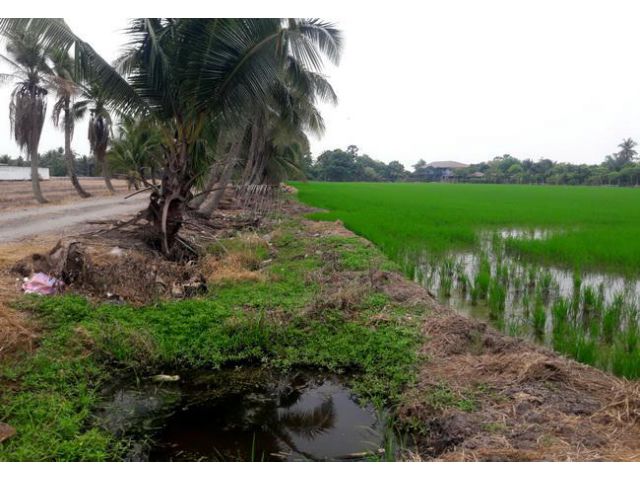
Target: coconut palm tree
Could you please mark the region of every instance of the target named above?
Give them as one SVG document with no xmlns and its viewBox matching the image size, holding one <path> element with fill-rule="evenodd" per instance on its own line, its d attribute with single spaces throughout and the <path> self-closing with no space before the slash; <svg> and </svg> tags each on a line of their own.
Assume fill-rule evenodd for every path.
<svg viewBox="0 0 640 480">
<path fill-rule="evenodd" d="M 145 176 L 145 169 L 151 171 L 153 176 L 155 171 L 158 167 L 158 161 L 161 157 L 161 138 L 157 129 L 149 121 L 130 118 L 124 118 L 118 128 L 118 136 L 112 141 L 108 157 L 109 162 L 119 167 L 136 173 L 147 186 L 151 186 Z"/>
<path fill-rule="evenodd" d="M 47 104 L 47 89 L 43 87 L 44 78 L 52 74 L 51 69 L 47 62 L 47 51 L 41 39 L 37 34 L 25 31 L 7 33 L 7 42 L 6 49 L 8 56 L 0 55 L 2 59 L 12 67 L 12 73 L 2 75 L 2 80 L 16 80 L 15 87 L 12 92 L 9 108 L 10 122 L 14 138 L 20 149 L 26 151 L 28 159 L 31 165 L 31 176 L 33 193 L 38 203 L 47 203 L 41 191 L 38 170 L 38 147 L 45 119 Z"/>
<path fill-rule="evenodd" d="M 637 155 L 635 148 L 637 144 L 632 138 L 626 138 L 628 139 L 623 139 L 622 143 L 617 146 L 621 149 L 617 154 L 618 162 L 618 167 L 621 168 L 625 165 L 633 162 Z"/>
<path fill-rule="evenodd" d="M 164 171 L 160 191 L 152 192 L 146 217 L 156 231 L 162 251 L 167 255 L 174 254 L 174 246 L 183 242 L 178 236 L 186 206 L 192 197 L 192 187 L 206 171 L 211 158 L 207 151 L 205 131 L 207 126 L 215 123 L 237 129 L 246 121 L 246 114 L 254 105 L 266 102 L 272 85 L 278 80 L 284 62 L 290 55 L 310 69 L 322 69 L 324 58 L 337 62 L 341 49 L 341 34 L 332 24 L 319 20 L 226 18 L 222 19 L 133 19 L 127 31 L 131 41 L 124 55 L 118 60 L 116 72 L 60 20 L 36 19 L 0 19 L 0 32 L 28 29 L 44 35 L 49 44 L 69 49 L 74 45 L 79 69 L 94 78 L 107 93 L 110 106 L 120 112 L 132 115 L 142 112 L 153 117 L 161 128 L 164 153 Z"/>
<path fill-rule="evenodd" d="M 316 106 L 317 101 L 336 103 L 337 97 L 329 82 L 321 75 L 307 69 L 293 58 L 289 57 L 283 73 L 282 81 L 274 84 L 272 102 L 259 113 L 252 134 L 252 142 L 257 142 L 253 154 L 249 156 L 243 177 L 245 184 L 260 185 L 266 182 L 269 172 L 271 182 L 279 182 L 282 176 L 276 173 L 295 169 L 308 147 L 307 132 L 318 137 L 324 133 L 324 121 Z"/>
<path fill-rule="evenodd" d="M 67 173 L 78 195 L 83 198 L 87 198 L 91 196 L 88 192 L 83 189 L 76 174 L 73 153 L 71 145 L 76 120 L 80 119 L 83 115 L 87 105 L 87 100 L 75 100 L 79 92 L 79 87 L 74 80 L 73 74 L 74 70 L 74 63 L 68 52 L 58 49 L 51 53 L 54 74 L 48 82 L 56 93 L 57 99 L 53 107 L 52 118 L 54 125 L 63 129 L 65 138 L 65 160 L 67 168 Z"/>
<path fill-rule="evenodd" d="M 182 222 L 183 211 L 192 196 L 191 189 L 196 178 L 202 174 L 201 161 L 205 159 L 194 150 L 202 134 L 204 126 L 222 116 L 226 124 L 241 131 L 247 113 L 253 105 L 267 102 L 271 85 L 278 80 L 284 62 L 289 55 L 311 68 L 322 66 L 322 54 L 337 62 L 340 51 L 340 35 L 333 25 L 316 20 L 245 19 L 136 19 L 128 32 L 135 40 L 129 51 L 119 60 L 119 67 L 140 97 L 148 103 L 151 111 L 165 126 L 166 161 L 161 193 L 157 198 L 152 198 L 149 210 L 149 219 L 160 230 L 165 254 L 169 251 Z"/>
<path fill-rule="evenodd" d="M 289 54 L 280 66 L 278 78 L 271 86 L 269 96 L 264 103 L 255 104 L 250 112 L 252 119 L 249 129 L 250 140 L 243 174 L 241 180 L 244 186 L 243 190 L 249 192 L 264 192 L 259 188 L 248 188 L 249 185 L 256 186 L 263 185 L 267 179 L 273 184 L 278 184 L 289 172 L 301 170 L 298 164 L 309 147 L 306 132 L 319 136 L 324 132 L 324 120 L 315 105 L 318 101 L 337 102 L 337 96 L 326 78 L 308 68 L 293 56 Z M 229 150 L 231 154 L 227 159 L 209 196 L 199 207 L 199 214 L 209 217 L 218 206 L 224 194 L 227 185 L 240 158 L 237 152 Z"/>
<path fill-rule="evenodd" d="M 108 98 L 106 92 L 96 81 L 93 81 L 82 87 L 82 95 L 90 114 L 88 126 L 88 136 L 91 152 L 94 153 L 97 162 L 101 169 L 106 186 L 110 193 L 116 193 L 111 181 L 111 171 L 109 162 L 106 155 L 112 127 L 112 119 L 107 107 Z"/>
</svg>

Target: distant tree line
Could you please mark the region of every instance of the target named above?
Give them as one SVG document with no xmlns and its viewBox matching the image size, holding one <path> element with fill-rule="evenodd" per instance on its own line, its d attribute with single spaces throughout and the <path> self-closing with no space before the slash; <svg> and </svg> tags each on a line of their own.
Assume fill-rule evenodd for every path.
<svg viewBox="0 0 640 480">
<path fill-rule="evenodd" d="M 573 185 L 600 185 L 633 186 L 640 185 L 640 159 L 636 150 L 637 144 L 633 139 L 629 138 L 622 141 L 617 152 L 607 155 L 602 163 L 595 165 L 563 163 L 544 158 L 534 161 L 530 159 L 520 159 L 508 154 L 496 157 L 489 161 L 471 165 L 462 168 L 446 169 L 446 175 L 442 175 L 444 169 L 429 165 L 423 160 L 419 160 L 413 167 L 413 172 L 407 171 L 399 161 L 393 161 L 387 164 L 360 153 L 356 146 L 350 145 L 345 151 L 338 149 L 324 152 L 313 162 L 309 156 L 305 161 L 304 172 L 307 178 L 322 181 L 381 181 L 386 182 L 405 181 L 424 182 L 445 180 L 450 182 Z"/>
<path fill-rule="evenodd" d="M 62 147 L 56 149 L 52 149 L 42 154 L 38 154 L 39 161 L 37 166 L 45 168 L 49 168 L 51 176 L 65 176 L 68 174 L 64 151 Z M 75 154 L 73 159 L 76 174 L 82 176 L 99 176 L 99 170 L 97 167 L 94 155 L 89 156 L 85 155 L 79 156 Z M 29 167 L 31 163 L 20 156 L 14 158 L 6 154 L 0 156 L 0 165 Z"/>
<path fill-rule="evenodd" d="M 324 181 L 367 181 L 374 182 L 379 181 L 386 182 L 405 181 L 410 179 L 410 173 L 406 171 L 403 165 L 397 161 L 392 161 L 388 164 L 373 159 L 365 154 L 360 154 L 357 146 L 351 144 L 345 151 L 338 149 L 323 152 L 313 163 L 310 156 L 307 156 L 303 165 L 304 174 L 309 179 Z"/>
</svg>

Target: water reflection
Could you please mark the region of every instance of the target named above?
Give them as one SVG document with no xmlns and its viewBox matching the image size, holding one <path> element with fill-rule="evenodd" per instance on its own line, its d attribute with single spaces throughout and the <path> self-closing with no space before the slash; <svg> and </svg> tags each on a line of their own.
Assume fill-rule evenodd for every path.
<svg viewBox="0 0 640 480">
<path fill-rule="evenodd" d="M 506 240 L 516 238 L 543 240 L 557 233 L 553 231 L 506 229 L 482 234 L 479 248 L 475 251 L 455 252 L 443 257 L 431 257 L 426 251 L 416 260 L 407 260 L 414 269 L 415 280 L 421 283 L 444 303 L 469 316 L 490 321 L 493 325 L 509 334 L 534 338 L 580 361 L 606 369 L 628 378 L 640 378 L 640 338 L 639 317 L 640 279 L 594 272 L 582 273 L 554 267 L 547 267 L 525 262 L 507 250 Z"/>
<path fill-rule="evenodd" d="M 146 454 L 136 460 L 240 460 L 251 461 L 337 460 L 363 456 L 378 451 L 383 441 L 382 427 L 379 417 L 371 407 L 360 405 L 339 377 L 299 372 L 278 377 L 262 369 L 245 369 L 200 374 L 176 385 L 162 386 L 143 384 L 132 389 L 128 387 L 119 389 L 102 410 L 103 424 L 136 438 L 136 444 L 148 443 Z"/>
</svg>

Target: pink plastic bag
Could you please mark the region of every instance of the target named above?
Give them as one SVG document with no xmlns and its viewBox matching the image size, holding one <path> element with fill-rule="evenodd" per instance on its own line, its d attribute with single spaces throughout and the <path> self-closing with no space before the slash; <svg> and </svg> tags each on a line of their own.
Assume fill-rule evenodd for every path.
<svg viewBox="0 0 640 480">
<path fill-rule="evenodd" d="M 29 279 L 24 282 L 21 289 L 26 293 L 33 293 L 43 295 L 52 295 L 61 291 L 64 287 L 64 282 L 41 272 L 35 274 Z"/>
</svg>

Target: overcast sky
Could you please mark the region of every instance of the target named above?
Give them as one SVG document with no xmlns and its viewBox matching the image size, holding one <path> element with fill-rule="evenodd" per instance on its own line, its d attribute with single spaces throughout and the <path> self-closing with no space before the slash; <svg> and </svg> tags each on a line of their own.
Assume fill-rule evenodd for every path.
<svg viewBox="0 0 640 480">
<path fill-rule="evenodd" d="M 451 160 L 474 164 L 507 152 L 521 158 L 546 158 L 571 163 L 599 163 L 627 136 L 640 140 L 640 4 L 636 7 L 633 2 L 493 2 L 451 1 L 431 3 L 425 7 L 373 8 L 364 12 L 353 11 L 331 17 L 344 31 L 345 45 L 341 65 L 327 70 L 340 99 L 338 107 L 323 107 L 328 132 L 321 140 L 312 140 L 313 154 L 355 143 L 366 154 L 383 161 L 399 160 L 408 167 L 421 158 L 427 161 Z M 108 60 L 115 58 L 124 39 L 120 31 L 126 24 L 126 18 L 106 17 L 98 19 L 66 17 L 70 26 Z M 0 88 L 0 152 L 17 155 L 18 151 L 9 136 L 8 111 L 9 87 Z M 47 121 L 41 143 L 40 151 L 63 145 L 62 134 Z M 88 153 L 85 125 L 78 126 L 73 148 L 80 154 Z"/>
</svg>

